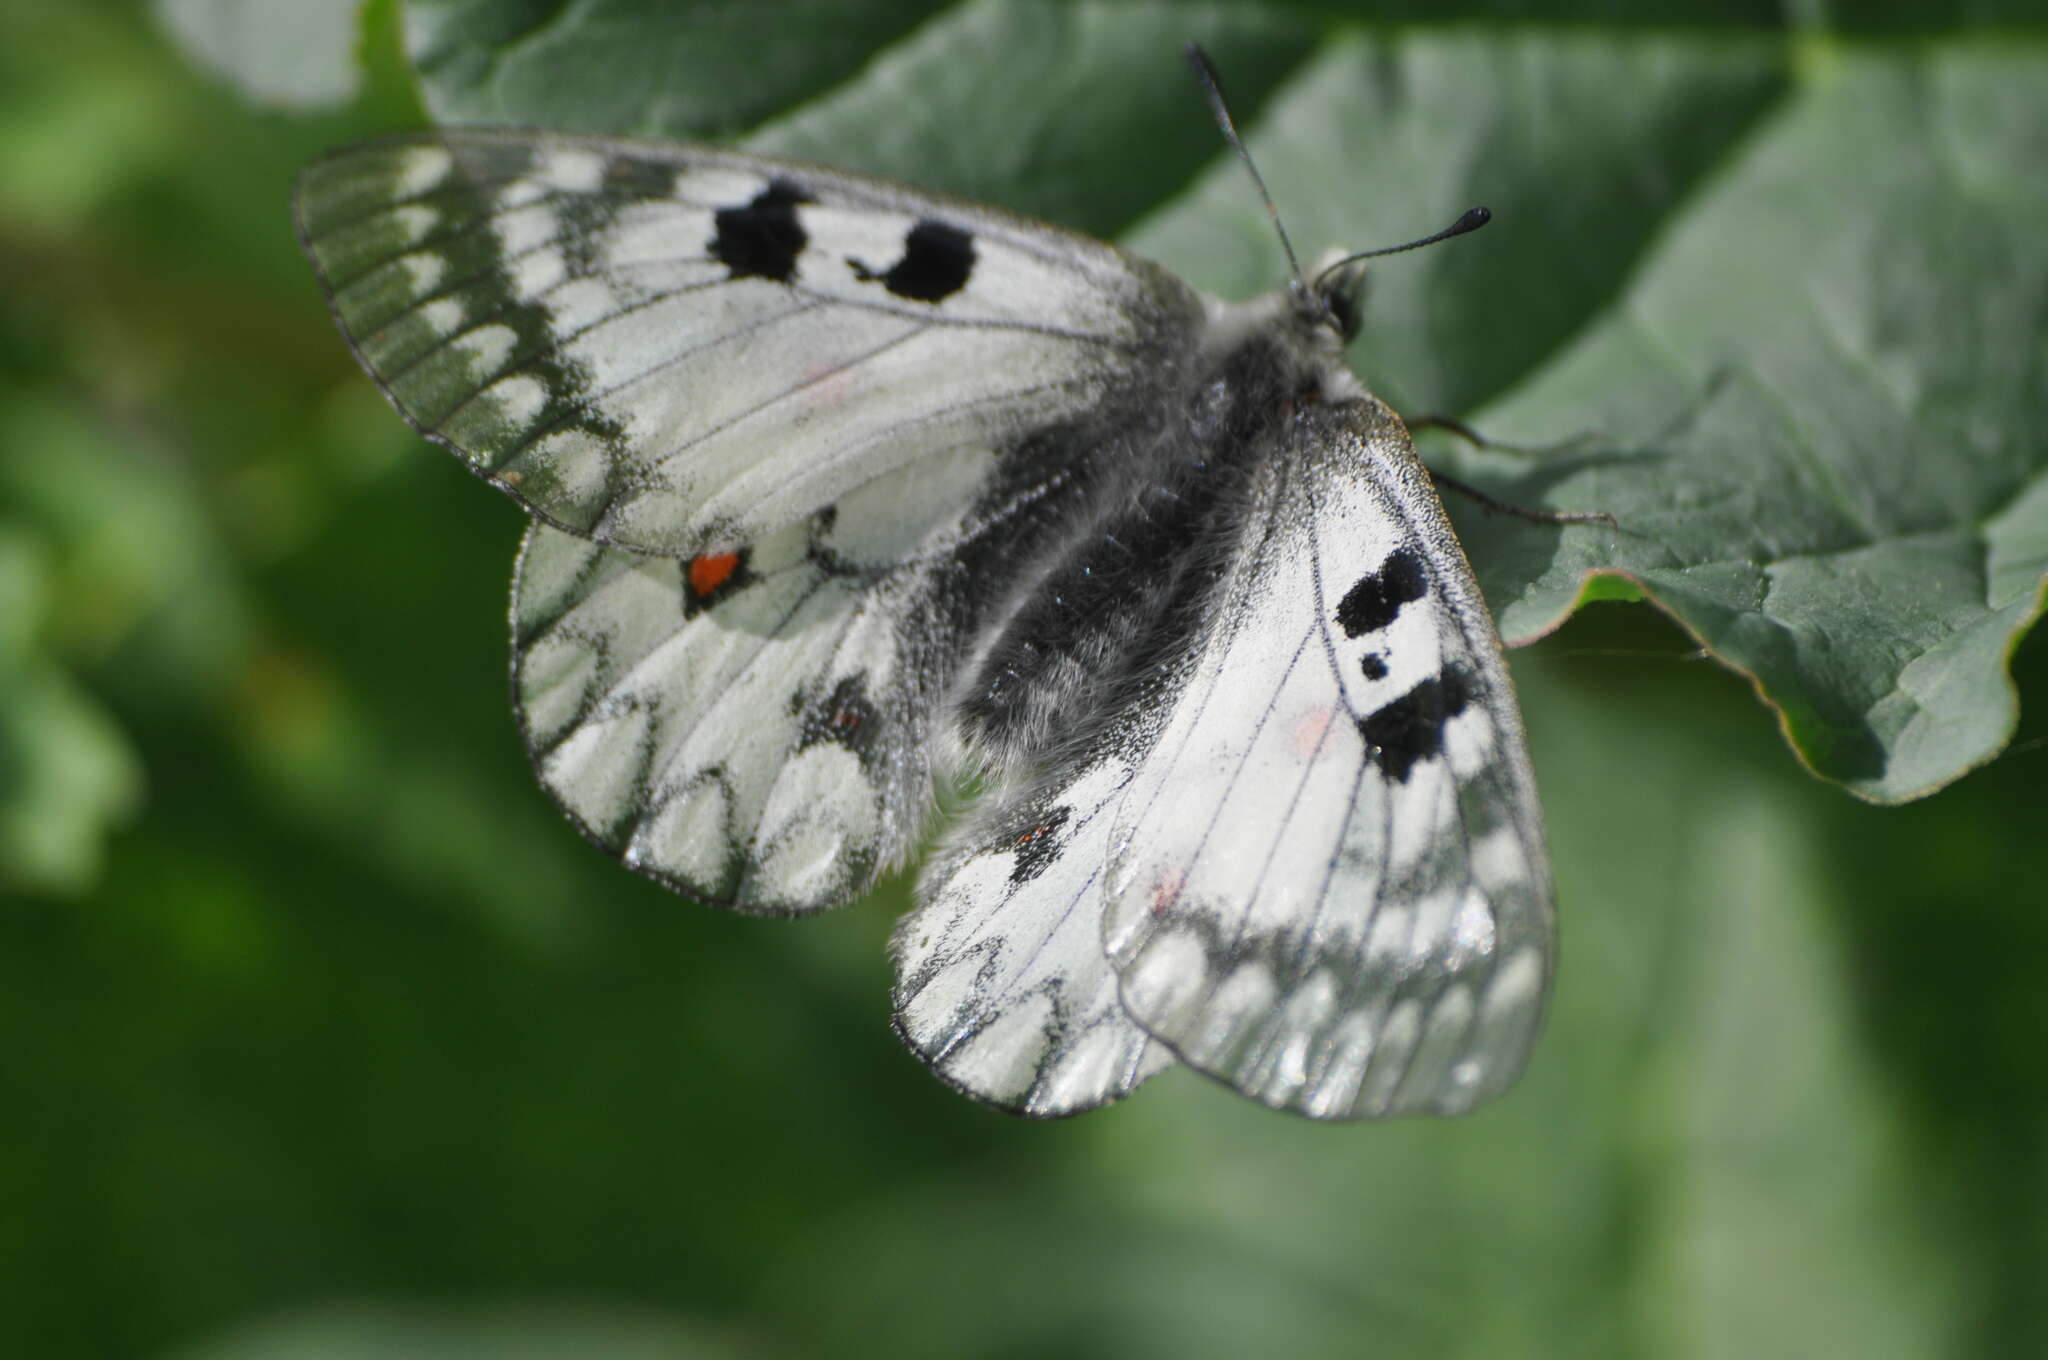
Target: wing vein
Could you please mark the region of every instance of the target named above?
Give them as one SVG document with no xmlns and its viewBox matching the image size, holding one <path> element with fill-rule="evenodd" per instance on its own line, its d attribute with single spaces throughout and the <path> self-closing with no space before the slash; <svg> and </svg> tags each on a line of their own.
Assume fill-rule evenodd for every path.
<svg viewBox="0 0 2048 1360">
<path fill-rule="evenodd" d="M 822 664 L 806 668 L 809 675 L 830 675 L 843 653 L 854 627 L 861 619 L 873 594 L 871 590 L 861 593 L 840 621 Z M 761 817 L 773 799 L 774 791 L 789 771 L 789 756 L 796 748 L 792 748 L 784 756 L 763 798 L 763 813 L 757 813 L 749 837 L 750 846 L 761 830 Z M 735 897 L 743 897 L 746 885 L 756 872 L 758 857 L 750 854 L 744 857 L 734 890 Z M 748 661 L 747 672 L 751 671 L 766 647 L 765 642 Z M 701 718 L 691 729 L 691 736 L 703 725 Z M 737 692 L 736 686 L 727 688 L 726 694 Z M 709 718 L 711 709 L 707 709 L 704 718 Z"/>
<path fill-rule="evenodd" d="M 817 304 L 807 304 L 768 315 L 689 347 L 603 389 L 578 395 L 574 401 L 564 403 L 556 416 L 526 432 L 524 436 L 495 457 L 500 464 L 522 455 L 546 436 L 558 432 L 579 417 L 631 387 L 686 361 L 712 348 L 814 310 Z M 507 365 L 473 388 L 428 428 L 437 431 L 470 402 L 510 376 L 520 372 L 551 351 L 544 349 L 522 356 L 517 363 Z"/>
<path fill-rule="evenodd" d="M 649 470 L 665 466 L 692 449 L 777 406 L 821 384 L 852 370 L 925 333 L 926 327 L 914 326 L 910 329 L 886 339 L 861 352 L 821 370 L 708 428 L 649 459 L 646 464 Z"/>
<path fill-rule="evenodd" d="M 700 281 L 650 293 L 571 331 L 542 335 L 536 344 L 513 354 L 511 360 L 470 396 L 488 387 L 555 351 L 614 322 L 676 297 L 715 286 L 716 281 Z M 511 298 L 488 311 L 466 318 L 466 324 L 400 365 L 393 366 L 380 375 L 387 384 L 394 384 L 460 339 L 498 321 L 522 306 L 544 305 L 546 297 L 573 283 L 603 276 L 593 273 L 569 275 L 525 298 Z M 493 272 L 486 269 L 450 289 L 419 300 L 373 331 L 371 338 L 382 337 L 399 320 Z"/>
<path fill-rule="evenodd" d="M 372 219 L 389 215 L 399 208 L 469 193 L 476 193 L 524 178 L 527 172 L 523 170 L 517 173 L 494 176 L 463 176 L 446 180 L 430 189 L 408 196 L 376 199 L 374 206 L 346 217 L 323 222 L 317 233 L 308 233 L 308 240 L 317 241 L 351 230 Z M 476 219 L 465 217 L 464 222 Z"/>
<path fill-rule="evenodd" d="M 475 213 L 428 232 L 400 248 L 366 261 L 348 275 L 329 280 L 329 289 L 336 296 L 405 257 L 429 250 L 445 254 L 447 246 L 480 236 L 497 237 L 493 223 L 513 213 L 549 204 L 566 196 L 556 190 L 537 197 Z M 399 209 L 423 201 L 426 195 L 411 199 L 391 200 L 383 207 L 344 226 L 323 227 L 319 233 L 308 238 L 315 246 L 332 242 L 334 238 L 373 216 L 393 214 Z M 572 227 L 531 244 L 534 249 L 559 246 L 566 241 L 587 238 L 588 230 Z M 507 176 L 500 184 L 517 181 L 518 176 Z"/>
</svg>

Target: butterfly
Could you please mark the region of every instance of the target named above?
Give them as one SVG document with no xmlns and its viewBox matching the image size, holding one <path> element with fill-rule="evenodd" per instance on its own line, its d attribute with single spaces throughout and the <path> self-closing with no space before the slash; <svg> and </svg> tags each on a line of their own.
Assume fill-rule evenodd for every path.
<svg viewBox="0 0 2048 1360">
<path fill-rule="evenodd" d="M 1269 1105 L 1324 1119 L 1467 1110 L 1510 1085 L 1524 1064 L 1545 1004 L 1554 953 L 1551 873 L 1522 727 L 1491 615 L 1402 422 L 1344 364 L 1364 265 L 1344 262 L 1255 301 L 1227 305 L 1115 247 L 986 207 L 818 166 L 703 146 L 465 128 L 342 148 L 302 173 L 296 227 L 350 348 L 405 419 L 531 513 L 512 592 L 513 696 L 538 780 L 590 841 L 688 897 L 753 913 L 799 916 L 848 903 L 921 844 L 940 789 L 971 780 L 980 793 L 941 838 L 893 940 L 895 1029 L 943 1082 L 1007 1112 L 1055 1117 L 1107 1104 L 1178 1061 Z"/>
</svg>

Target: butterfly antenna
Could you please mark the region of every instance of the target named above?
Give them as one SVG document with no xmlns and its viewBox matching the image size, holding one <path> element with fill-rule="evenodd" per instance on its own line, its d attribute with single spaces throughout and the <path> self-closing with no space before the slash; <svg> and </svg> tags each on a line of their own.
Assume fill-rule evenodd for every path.
<svg viewBox="0 0 2048 1360">
<path fill-rule="evenodd" d="M 1185 54 L 1226 139 L 1244 165 L 1259 193 L 1281 243 L 1298 288 L 1306 288 L 1300 264 L 1273 200 L 1235 125 L 1215 67 L 1199 44 L 1191 40 L 1185 45 Z"/>
<path fill-rule="evenodd" d="M 1409 251 L 1440 242 L 1476 230 L 1491 221 L 1491 211 L 1483 206 L 1475 206 L 1464 213 L 1453 224 L 1431 235 L 1398 245 L 1358 252 L 1341 258 L 1320 271 L 1315 281 L 1316 288 L 1332 274 L 1359 260 Z"/>
</svg>

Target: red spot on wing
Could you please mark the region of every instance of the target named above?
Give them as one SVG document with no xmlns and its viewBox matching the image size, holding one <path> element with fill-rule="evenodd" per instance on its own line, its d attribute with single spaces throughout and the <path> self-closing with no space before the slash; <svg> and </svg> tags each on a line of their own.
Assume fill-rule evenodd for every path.
<svg viewBox="0 0 2048 1360">
<path fill-rule="evenodd" d="M 1185 871 L 1180 869 L 1162 870 L 1154 885 L 1149 906 L 1150 913 L 1155 917 L 1163 916 L 1177 904 L 1185 887 Z"/>
<path fill-rule="evenodd" d="M 693 595 L 700 599 L 708 597 L 729 580 L 740 566 L 741 558 L 738 552 L 726 552 L 695 557 L 689 563 L 687 573 L 688 584 Z"/>
<path fill-rule="evenodd" d="M 1295 721 L 1292 734 L 1297 755 L 1306 760 L 1314 757 L 1320 752 L 1330 728 L 1334 715 L 1334 708 L 1319 706 L 1308 711 Z"/>
</svg>

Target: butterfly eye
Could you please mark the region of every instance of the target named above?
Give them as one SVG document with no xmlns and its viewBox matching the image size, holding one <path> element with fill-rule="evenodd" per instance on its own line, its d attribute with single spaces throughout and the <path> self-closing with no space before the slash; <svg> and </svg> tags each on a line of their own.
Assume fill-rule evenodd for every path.
<svg viewBox="0 0 2048 1360">
<path fill-rule="evenodd" d="M 1329 314 L 1334 321 L 1341 338 L 1347 343 L 1359 333 L 1361 321 L 1361 312 L 1358 295 L 1355 289 L 1343 286 L 1329 288 L 1325 295 L 1324 301 Z"/>
</svg>

